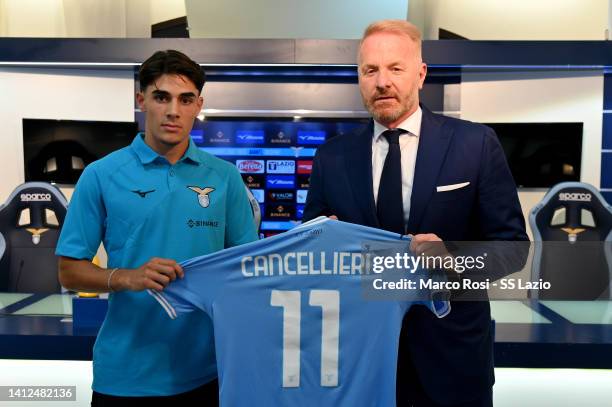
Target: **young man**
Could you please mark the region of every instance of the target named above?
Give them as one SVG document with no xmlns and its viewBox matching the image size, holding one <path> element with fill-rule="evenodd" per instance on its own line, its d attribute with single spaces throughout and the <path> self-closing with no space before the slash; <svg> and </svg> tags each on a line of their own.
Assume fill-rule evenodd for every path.
<svg viewBox="0 0 612 407">
<path fill-rule="evenodd" d="M 515 184 L 496 136 L 491 129 L 478 124 L 434 114 L 419 104 L 419 91 L 423 86 L 427 69 L 421 58 L 421 35 L 416 27 L 403 20 L 384 20 L 370 25 L 365 31 L 360 46 L 358 60 L 359 87 L 364 104 L 373 117 L 373 123 L 364 132 L 334 138 L 317 150 L 304 215 L 305 221 L 320 215 L 335 216 L 340 220 L 414 235 L 410 249 L 421 254 L 429 243 L 442 240 L 451 241 L 528 240 Z M 452 302 L 452 312 L 444 319 L 433 318 L 424 307 L 413 307 L 406 316 L 400 344 L 398 368 L 397 406 L 427 406 L 484 407 L 492 405 L 493 365 L 493 343 L 489 302 Z"/>
<path fill-rule="evenodd" d="M 158 51 L 142 64 L 139 72 L 140 90 L 137 95 L 138 106 L 146 114 L 145 132 L 137 135 L 132 144 L 88 166 L 77 184 L 55 253 L 60 257 L 60 283 L 70 290 L 110 292 L 108 314 L 96 340 L 93 363 L 94 373 L 92 405 L 120 405 L 160 398 L 167 403 L 213 405 L 217 404 L 216 370 L 211 320 L 202 313 L 194 313 L 172 322 L 145 289 L 162 290 L 176 279 L 184 276 L 179 261 L 252 241 L 257 238 L 244 185 L 236 167 L 198 149 L 188 135 L 203 104 L 201 93 L 205 78 L 200 66 L 179 51 Z M 108 268 L 104 269 L 90 263 L 102 241 L 108 255 Z M 145 241 L 136 241 L 132 236 L 149 236 Z"/>
</svg>

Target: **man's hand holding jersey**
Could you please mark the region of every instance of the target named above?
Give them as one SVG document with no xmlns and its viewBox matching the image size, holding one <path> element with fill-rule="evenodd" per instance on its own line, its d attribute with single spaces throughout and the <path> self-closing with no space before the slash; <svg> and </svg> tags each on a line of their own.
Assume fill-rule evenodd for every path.
<svg viewBox="0 0 612 407">
<path fill-rule="evenodd" d="M 175 261 L 171 259 L 159 258 L 154 257 L 137 269 L 118 269 L 110 280 L 109 285 L 114 291 L 124 290 L 139 291 L 150 289 L 160 291 L 177 278 L 184 278 L 184 273 L 182 267 Z"/>
<path fill-rule="evenodd" d="M 175 261 L 171 259 L 154 257 L 136 269 L 127 269 L 123 268 L 107 269 L 101 268 L 86 259 L 77 259 L 60 256 L 59 263 L 59 281 L 65 288 L 76 291 L 97 292 L 109 292 L 129 290 L 134 291 L 139 291 L 150 289 L 161 291 L 173 281 L 184 276 L 183 268 Z"/>
</svg>

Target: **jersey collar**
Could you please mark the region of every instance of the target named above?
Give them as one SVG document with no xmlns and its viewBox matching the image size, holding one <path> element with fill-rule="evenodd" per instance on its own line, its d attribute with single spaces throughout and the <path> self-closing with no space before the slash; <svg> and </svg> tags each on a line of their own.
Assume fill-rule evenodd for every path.
<svg viewBox="0 0 612 407">
<path fill-rule="evenodd" d="M 142 164 L 149 164 L 162 157 L 144 142 L 144 133 L 138 133 L 132 142 L 131 146 Z M 193 141 L 190 139 L 188 148 L 183 156 L 178 162 L 186 161 L 185 162 L 197 165 L 202 164 L 202 160 L 198 148 Z"/>
</svg>

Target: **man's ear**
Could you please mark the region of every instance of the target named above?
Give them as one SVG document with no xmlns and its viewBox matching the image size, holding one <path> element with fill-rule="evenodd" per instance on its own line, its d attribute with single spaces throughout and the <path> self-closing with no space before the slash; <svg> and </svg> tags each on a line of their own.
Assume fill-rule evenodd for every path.
<svg viewBox="0 0 612 407">
<path fill-rule="evenodd" d="M 419 89 L 420 91 L 423 87 L 424 82 L 427 74 L 427 66 L 425 63 L 421 63 L 421 64 L 420 68 L 418 72 L 419 78 Z"/>
<path fill-rule="evenodd" d="M 141 92 L 137 92 L 136 95 L 136 100 L 141 111 L 141 112 L 145 112 L 146 110 L 146 108 L 144 102 L 145 98 L 143 93 Z"/>
</svg>

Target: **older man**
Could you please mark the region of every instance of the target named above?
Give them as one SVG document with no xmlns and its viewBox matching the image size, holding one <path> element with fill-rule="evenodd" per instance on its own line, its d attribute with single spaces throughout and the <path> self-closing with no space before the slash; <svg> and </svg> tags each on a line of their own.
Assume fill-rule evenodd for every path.
<svg viewBox="0 0 612 407">
<path fill-rule="evenodd" d="M 419 91 L 423 86 L 428 68 L 421 58 L 421 35 L 414 25 L 402 20 L 386 20 L 371 24 L 365 31 L 359 48 L 358 63 L 359 87 L 364 104 L 373 117 L 373 122 L 365 131 L 332 139 L 319 149 L 315 158 L 304 216 L 305 221 L 320 215 L 335 216 L 341 220 L 414 235 L 412 248 L 418 250 L 431 241 L 527 240 L 524 222 L 515 184 L 494 131 L 482 125 L 435 114 L 419 104 Z M 450 315 L 443 319 L 434 318 L 424 307 L 413 307 L 405 318 L 399 351 L 397 403 L 402 406 L 492 406 L 493 364 L 493 343 L 489 302 L 454 301 Z"/>
</svg>

